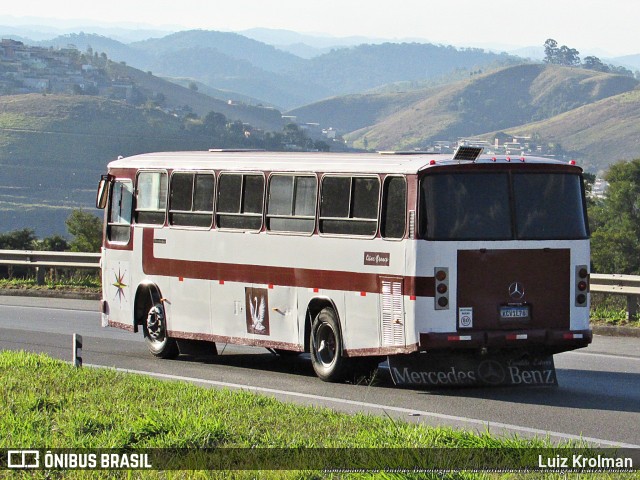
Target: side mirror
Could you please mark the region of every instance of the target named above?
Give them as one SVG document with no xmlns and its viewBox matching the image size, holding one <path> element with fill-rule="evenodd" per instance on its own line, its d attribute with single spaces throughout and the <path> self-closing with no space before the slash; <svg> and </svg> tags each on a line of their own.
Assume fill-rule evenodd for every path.
<svg viewBox="0 0 640 480">
<path fill-rule="evenodd" d="M 96 198 L 96 208 L 100 209 L 104 209 L 107 205 L 108 195 L 111 183 L 111 178 L 107 175 L 102 175 L 101 179 L 98 186 Z"/>
</svg>

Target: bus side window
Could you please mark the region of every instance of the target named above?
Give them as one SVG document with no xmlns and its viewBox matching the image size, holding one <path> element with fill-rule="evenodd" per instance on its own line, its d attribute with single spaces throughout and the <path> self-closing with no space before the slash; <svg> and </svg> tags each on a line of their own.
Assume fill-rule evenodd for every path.
<svg viewBox="0 0 640 480">
<path fill-rule="evenodd" d="M 407 193 L 406 181 L 403 177 L 393 176 L 389 176 L 384 180 L 383 191 L 381 221 L 381 237 L 391 239 L 400 239 L 404 237 L 406 226 L 406 211 L 407 201 L 406 197 Z"/>
<path fill-rule="evenodd" d="M 267 213 L 267 230 L 274 231 L 309 233 L 313 232 L 315 225 L 316 195 L 316 176 L 310 176 L 278 175 L 271 176 L 269 187 Z"/>
<path fill-rule="evenodd" d="M 140 172 L 137 179 L 136 216 L 136 223 L 158 225 L 164 225 L 167 194 L 167 176 L 166 172 Z"/>
<path fill-rule="evenodd" d="M 218 228 L 225 228 L 245 230 L 260 230 L 262 226 L 263 200 L 264 194 L 264 176 L 257 174 L 220 173 L 216 213 L 216 220 Z"/>
<path fill-rule="evenodd" d="M 109 208 L 107 228 L 107 238 L 109 242 L 120 243 L 128 243 L 130 239 L 130 228 L 132 216 L 133 194 L 133 186 L 131 181 L 127 180 L 116 180 L 113 184 L 111 194 L 111 200 Z"/>
<path fill-rule="evenodd" d="M 213 174 L 188 172 L 174 172 L 171 179 L 170 194 L 169 223 L 173 225 L 203 227 L 210 228 L 212 224 L 213 206 L 213 195 L 215 180 Z"/>
<path fill-rule="evenodd" d="M 377 177 L 359 177 L 325 176 L 322 182 L 319 229 L 321 233 L 333 234 L 371 236 L 375 235 L 377 227 L 379 196 L 379 181 Z"/>
</svg>

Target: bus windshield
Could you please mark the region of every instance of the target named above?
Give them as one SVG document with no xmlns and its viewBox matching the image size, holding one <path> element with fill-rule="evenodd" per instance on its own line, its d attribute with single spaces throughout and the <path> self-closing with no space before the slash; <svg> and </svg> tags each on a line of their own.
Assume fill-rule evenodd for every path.
<svg viewBox="0 0 640 480">
<path fill-rule="evenodd" d="M 435 174 L 425 176 L 421 182 L 421 238 L 432 240 L 562 240 L 589 238 L 585 217 L 581 179 L 580 175 L 561 173 L 512 173 L 506 172 L 490 173 L 463 173 Z"/>
</svg>

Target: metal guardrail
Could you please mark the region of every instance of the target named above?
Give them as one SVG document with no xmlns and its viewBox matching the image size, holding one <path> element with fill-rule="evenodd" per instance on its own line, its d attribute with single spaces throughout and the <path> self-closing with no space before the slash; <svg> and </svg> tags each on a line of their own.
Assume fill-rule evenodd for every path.
<svg viewBox="0 0 640 480">
<path fill-rule="evenodd" d="M 615 274 L 590 274 L 590 291 L 596 293 L 603 293 L 623 295 L 627 297 L 627 319 L 637 318 L 639 312 L 640 288 L 640 276 Z"/>
<path fill-rule="evenodd" d="M 0 250 L 0 265 L 35 267 L 37 280 L 40 285 L 44 284 L 45 274 L 47 268 L 62 268 L 100 269 L 100 253 L 64 252 L 37 251 L 21 250 Z"/>
<path fill-rule="evenodd" d="M 100 269 L 100 253 L 94 253 L 33 251 L 11 250 L 0 250 L 0 265 L 36 267 L 39 280 L 44 281 L 45 268 L 77 268 Z M 629 317 L 637 316 L 639 311 L 638 302 L 640 298 L 640 276 L 613 274 L 590 274 L 590 292 L 623 295 L 627 297 L 627 312 Z"/>
</svg>

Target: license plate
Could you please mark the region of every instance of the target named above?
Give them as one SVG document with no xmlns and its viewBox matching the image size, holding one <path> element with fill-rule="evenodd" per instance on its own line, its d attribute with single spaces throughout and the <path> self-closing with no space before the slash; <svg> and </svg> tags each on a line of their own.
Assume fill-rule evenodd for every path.
<svg viewBox="0 0 640 480">
<path fill-rule="evenodd" d="M 504 321 L 508 321 L 529 320 L 530 316 L 530 310 L 528 305 L 519 305 L 517 306 L 511 305 L 507 306 L 500 306 L 500 320 Z"/>
</svg>

